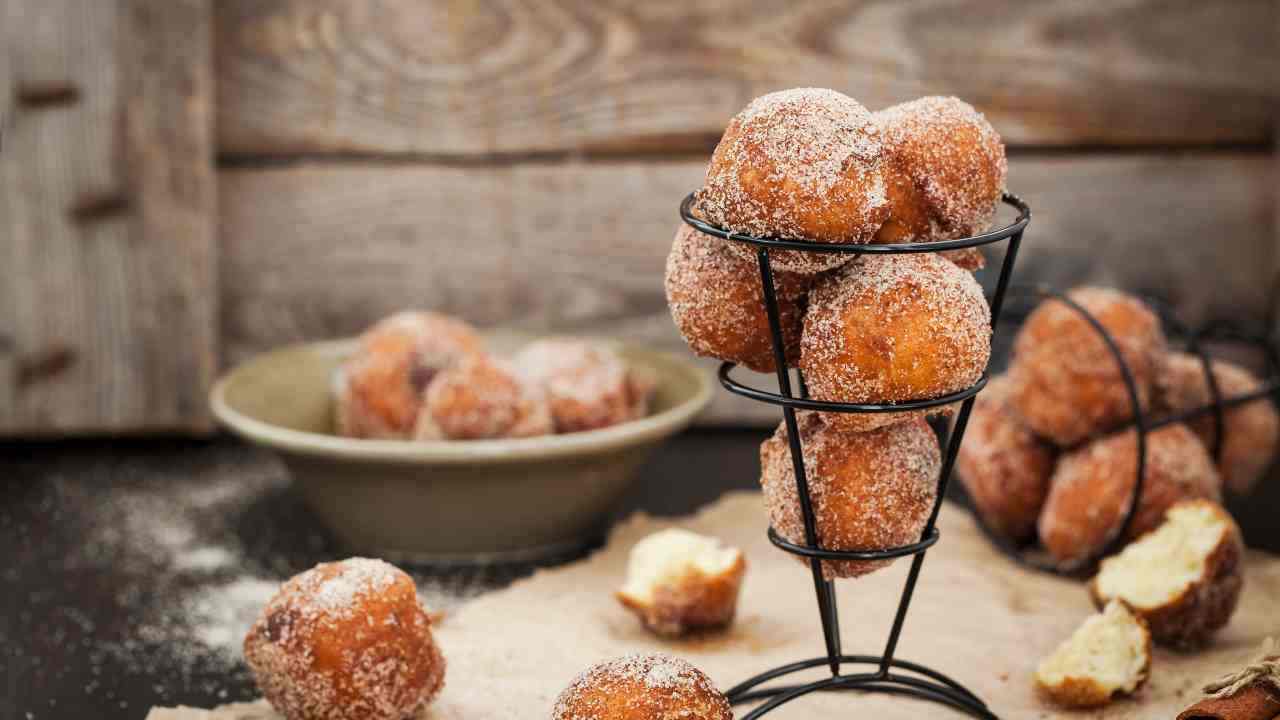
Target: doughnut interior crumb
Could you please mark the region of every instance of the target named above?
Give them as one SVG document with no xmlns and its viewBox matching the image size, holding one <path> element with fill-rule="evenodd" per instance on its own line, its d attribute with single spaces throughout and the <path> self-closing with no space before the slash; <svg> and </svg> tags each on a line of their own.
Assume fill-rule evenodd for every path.
<svg viewBox="0 0 1280 720">
<path fill-rule="evenodd" d="M 1150 635 L 1144 623 L 1120 601 L 1113 601 L 1101 612 L 1088 617 L 1081 626 L 1049 656 L 1042 661 L 1036 673 L 1036 680 L 1041 689 L 1054 701 L 1070 707 L 1094 707 L 1108 703 L 1115 695 L 1132 693 L 1145 681 L 1150 667 Z"/>
<path fill-rule="evenodd" d="M 1234 532 L 1231 522 L 1214 504 L 1207 502 L 1189 502 L 1173 506 L 1166 515 L 1166 522 L 1154 531 L 1131 543 L 1119 554 L 1104 561 L 1095 580 L 1097 593 L 1106 598 L 1119 598 L 1135 608 L 1156 608 L 1176 600 L 1194 584 L 1206 576 L 1212 552 Z"/>
<path fill-rule="evenodd" d="M 712 577 L 730 573 L 742 559 L 741 550 L 723 545 L 717 538 L 702 535 L 678 528 L 672 528 L 651 534 L 636 544 L 631 551 L 625 583 L 619 592 L 639 603 L 648 604 L 654 601 L 655 589 L 678 582 L 692 572 Z"/>
</svg>

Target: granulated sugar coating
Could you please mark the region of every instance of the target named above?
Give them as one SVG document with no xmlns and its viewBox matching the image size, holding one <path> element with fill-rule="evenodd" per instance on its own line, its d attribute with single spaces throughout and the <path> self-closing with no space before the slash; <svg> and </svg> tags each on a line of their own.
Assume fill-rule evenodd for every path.
<svg viewBox="0 0 1280 720">
<path fill-rule="evenodd" d="M 958 451 L 955 469 L 977 511 L 992 531 L 1005 538 L 1019 542 L 1034 538 L 1038 518 L 1046 497 L 1056 457 L 1055 449 L 1029 431 L 1008 405 L 1009 380 L 1002 376 L 992 379 L 975 398 L 964 439 Z"/>
<path fill-rule="evenodd" d="M 890 207 L 890 219 L 876 232 L 876 243 L 925 242 L 959 238 L 977 234 L 990 226 L 1006 184 L 1007 162 L 1001 138 L 984 116 L 967 103 L 953 97 L 930 96 L 897 105 L 875 113 L 874 120 L 880 129 L 884 147 L 886 184 Z"/>
<path fill-rule="evenodd" d="M 554 432 L 554 423 L 546 392 L 536 383 L 523 377 L 501 360 L 475 355 L 463 359 L 454 366 L 439 373 L 429 385 L 415 431 L 415 438 L 422 440 L 455 439 L 486 439 L 546 435 Z"/>
<path fill-rule="evenodd" d="M 941 459 L 937 438 L 923 418 L 864 433 L 844 432 L 825 422 L 820 414 L 805 412 L 798 416 L 805 472 L 814 509 L 819 546 L 830 550 L 881 550 L 919 541 L 936 498 Z M 761 447 L 761 485 L 772 526 L 782 537 L 795 544 L 807 544 L 786 426 L 782 424 Z M 887 566 L 891 561 L 823 561 L 823 573 L 827 578 L 860 576 Z"/>
<path fill-rule="evenodd" d="M 262 691 L 274 707 L 291 720 L 405 720 L 427 703 L 444 684 L 445 662 L 432 636 L 429 618 L 418 600 L 411 577 L 383 561 L 354 557 L 341 562 L 321 564 L 289 580 L 269 603 L 244 641 L 245 656 Z"/>
<path fill-rule="evenodd" d="M 647 414 L 650 400 L 655 387 L 655 379 L 630 366 L 612 346 L 605 343 L 568 338 L 548 338 L 529 343 L 516 354 L 512 361 L 517 370 L 544 390 L 548 398 L 557 432 L 564 433 L 598 429 L 641 417 Z"/>
<path fill-rule="evenodd" d="M 664 654 L 631 655 L 599 663 L 580 674 L 558 697 L 552 715 L 552 720 L 631 720 L 642 718 L 692 720 L 733 720 L 730 705 L 705 674 L 684 660 Z"/>
<path fill-rule="evenodd" d="M 772 372 L 776 367 L 757 260 L 742 258 L 728 248 L 729 241 L 705 235 L 682 223 L 676 233 L 666 265 L 665 286 L 667 301 L 675 324 L 695 354 L 739 363 L 758 372 Z M 794 364 L 798 359 L 805 296 L 811 283 L 811 277 L 779 270 L 773 274 L 775 291 L 788 362 Z"/>
<path fill-rule="evenodd" d="M 1226 409 L 1224 413 L 1218 467 L 1226 487 L 1238 494 L 1248 494 L 1270 465 L 1280 441 L 1280 417 L 1273 402 L 1267 397 L 1256 401 Z M 1203 365 L 1199 357 L 1185 353 L 1170 353 L 1162 360 L 1155 382 L 1155 400 L 1153 404 L 1159 413 L 1174 413 L 1212 404 L 1212 396 Z M 1221 397 L 1228 398 L 1252 394 L 1261 388 L 1261 383 L 1255 375 L 1244 368 L 1224 360 L 1212 360 L 1212 371 Z M 1215 438 L 1215 418 L 1210 414 L 1188 421 L 1188 425 L 1211 451 Z"/>
<path fill-rule="evenodd" d="M 1054 560 L 1064 567 L 1070 568 L 1098 555 L 1116 535 L 1130 506 L 1137 472 L 1137 434 L 1133 429 L 1092 441 L 1081 448 L 1062 455 L 1050 480 L 1050 491 L 1038 524 L 1041 541 Z M 1219 501 L 1221 496 L 1221 480 L 1206 450 L 1198 439 L 1184 424 L 1174 424 L 1147 434 L 1144 483 L 1137 513 L 1126 537 L 1133 538 L 1157 527 L 1167 509 L 1180 500 L 1201 498 Z"/>
<path fill-rule="evenodd" d="M 1011 403 L 1033 431 L 1063 447 L 1072 446 L 1089 437 L 1116 428 L 1133 417 L 1134 408 L 1117 361 L 1098 331 L 1077 311 L 1057 299 L 1046 299 L 1030 314 L 1017 335 L 1009 374 L 1012 381 Z M 1118 347 L 1135 381 L 1140 407 L 1148 408 L 1153 382 L 1168 346 L 1158 316 L 1138 298 L 1113 289 L 1096 287 L 1077 287 L 1066 294 L 1102 325 Z"/>
<path fill-rule="evenodd" d="M 697 214 L 711 223 L 741 233 L 843 244 L 866 244 L 889 215 L 883 174 L 880 132 L 868 111 L 853 99 L 829 89 L 799 88 L 767 94 L 754 100 L 730 122 L 710 161 L 703 187 L 697 194 Z M 796 272 L 817 273 L 847 262 L 849 255 L 777 251 L 770 254 L 774 266 Z M 735 243 L 730 249 L 747 257 L 754 255 L 754 248 Z"/>
<path fill-rule="evenodd" d="M 991 352 L 990 310 L 980 286 L 969 273 L 932 254 L 885 256 L 863 256 L 819 280 L 810 293 L 801 346 L 801 364 L 812 396 L 819 400 L 864 403 L 887 403 L 932 398 L 965 389 L 981 379 Z M 827 421 L 849 430 L 862 431 L 903 421 L 910 413 L 831 414 Z"/>
</svg>

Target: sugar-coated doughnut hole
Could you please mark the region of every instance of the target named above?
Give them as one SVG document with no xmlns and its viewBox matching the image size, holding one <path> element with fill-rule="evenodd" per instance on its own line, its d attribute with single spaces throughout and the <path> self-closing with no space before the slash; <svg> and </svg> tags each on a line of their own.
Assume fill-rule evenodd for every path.
<svg viewBox="0 0 1280 720">
<path fill-rule="evenodd" d="M 811 396 L 819 400 L 864 403 L 888 403 L 937 397 L 968 388 L 981 378 L 990 355 L 990 311 L 981 288 L 970 274 L 931 253 L 887 256 L 865 255 L 819 279 L 810 293 L 803 329 L 800 362 Z M 830 414 L 828 421 L 849 430 L 862 431 L 903 421 L 910 413 L 891 412 L 868 414 Z"/>
<path fill-rule="evenodd" d="M 527 377 L 538 384 L 546 392 L 557 433 L 576 432 L 606 427 L 646 416 L 655 385 L 654 379 L 629 367 L 625 359 L 607 344 L 567 338 L 550 338 L 532 342 L 518 352 L 512 363 Z"/>
<path fill-rule="evenodd" d="M 1280 434 L 1280 417 L 1272 400 L 1266 397 L 1224 410 L 1220 453 L 1218 465 L 1225 486 L 1237 494 L 1248 494 L 1269 467 L 1275 455 Z M 1185 353 L 1171 353 L 1163 359 L 1156 381 L 1156 408 L 1159 413 L 1175 413 L 1212 404 L 1213 399 L 1200 357 Z M 1214 359 L 1212 363 L 1212 370 L 1221 398 L 1245 396 L 1257 391 L 1263 386 L 1257 377 L 1244 368 L 1228 361 Z M 1206 448 L 1212 449 L 1215 436 L 1215 419 L 1211 413 L 1187 421 L 1188 426 L 1200 437 Z"/>
<path fill-rule="evenodd" d="M 552 720 L 656 720 L 660 719 L 701 720 L 732 720 L 732 712 L 728 701 L 705 674 L 684 660 L 663 654 L 631 655 L 598 663 L 577 676 L 557 698 L 552 713 Z"/>
<path fill-rule="evenodd" d="M 960 238 L 977 234 L 990 227 L 1006 185 L 1007 163 L 1003 141 L 984 116 L 970 105 L 954 97 L 929 96 L 896 105 L 873 114 L 880 129 L 885 156 L 884 171 L 890 216 L 875 234 L 875 243 L 926 242 Z M 980 261 L 981 253 L 961 252 L 952 259 L 968 264 Z"/>
<path fill-rule="evenodd" d="M 1074 568 L 1097 556 L 1117 534 L 1130 505 L 1137 474 L 1137 432 L 1132 429 L 1092 441 L 1080 448 L 1062 455 L 1050 480 L 1050 490 L 1038 523 L 1039 537 L 1050 556 L 1063 568 Z M 1156 527 L 1170 506 L 1181 500 L 1203 498 L 1216 501 L 1220 499 L 1221 480 L 1203 444 L 1184 424 L 1174 424 L 1149 433 L 1146 438 L 1146 455 L 1143 487 L 1134 519 L 1125 537 L 1130 540 Z"/>
<path fill-rule="evenodd" d="M 450 368 L 441 371 L 428 387 L 415 430 L 415 438 L 421 440 L 452 439 L 484 439 L 528 437 L 554 433 L 554 423 L 546 394 L 538 384 L 525 378 L 501 361 L 477 354 L 465 358 Z"/>
<path fill-rule="evenodd" d="M 1133 407 L 1118 364 L 1100 335 L 1080 313 L 1059 300 L 1046 299 L 1030 314 L 1017 335 L 1009 373 L 1012 383 L 1010 402 L 1033 431 L 1062 446 L 1070 446 L 1093 435 L 1116 428 L 1133 417 Z M 1097 319 L 1116 342 L 1137 386 L 1141 408 L 1148 409 L 1154 379 L 1167 344 L 1159 319 L 1141 300 L 1111 288 L 1083 287 L 1072 290 L 1066 295 Z"/>
<path fill-rule="evenodd" d="M 804 466 L 814 509 L 819 546 L 833 550 L 881 550 L 918 542 L 935 502 L 941 460 L 937 437 L 922 418 L 915 418 L 899 424 L 863 433 L 846 432 L 824 421 L 822 415 L 804 412 L 798 416 Z M 797 545 L 808 545 L 785 423 L 761 447 L 761 483 L 772 526 L 781 537 Z M 889 565 L 892 560 L 871 561 L 822 561 L 822 571 L 827 578 L 860 576 Z"/>
<path fill-rule="evenodd" d="M 850 97 L 828 89 L 799 88 L 763 95 L 752 102 L 730 122 L 711 159 L 703 188 L 698 193 L 696 211 L 702 218 L 721 227 L 749 235 L 809 240 L 821 243 L 859 244 L 868 242 L 887 217 L 880 132 L 869 111 Z M 779 269 L 815 274 L 847 262 L 849 255 L 771 250 L 771 263 Z M 729 248 L 749 259 L 754 253 L 753 247 L 738 244 Z"/>
<path fill-rule="evenodd" d="M 482 341 L 472 327 L 459 320 L 433 312 L 401 312 L 383 319 L 361 335 L 356 352 L 343 363 L 335 383 L 337 432 L 343 436 L 362 438 L 406 439 L 411 436 L 421 407 L 424 391 L 438 373 L 468 355 L 482 351 Z"/>
<path fill-rule="evenodd" d="M 1037 521 L 1047 495 L 1056 457 L 1055 449 L 1029 431 L 1008 405 L 1008 380 L 1004 376 L 992 379 L 976 397 L 956 460 L 956 471 L 977 511 L 990 530 L 1012 541 L 1020 542 L 1035 537 Z"/>
<path fill-rule="evenodd" d="M 745 259 L 726 246 L 733 242 L 705 235 L 682 223 L 677 231 L 666 265 L 665 287 L 668 304 L 675 324 L 695 354 L 739 363 L 759 372 L 773 372 L 776 366 L 758 264 L 755 258 Z M 779 270 L 773 274 L 777 303 L 788 363 L 798 362 L 804 302 L 812 277 Z"/>
<path fill-rule="evenodd" d="M 274 708 L 289 720 L 404 720 L 416 714 L 442 687 L 446 663 L 432 636 L 429 617 L 419 602 L 412 578 L 383 561 L 354 558 L 339 562 L 322 564 L 289 580 L 269 602 L 245 639 L 243 653 L 260 689 Z"/>
</svg>

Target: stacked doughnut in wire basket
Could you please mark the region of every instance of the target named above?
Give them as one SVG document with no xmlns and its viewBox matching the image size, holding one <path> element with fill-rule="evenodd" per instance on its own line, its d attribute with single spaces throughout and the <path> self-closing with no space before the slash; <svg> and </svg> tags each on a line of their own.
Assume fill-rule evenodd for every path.
<svg viewBox="0 0 1280 720">
<path fill-rule="evenodd" d="M 957 461 L 957 471 L 988 531 L 1013 545 L 1024 546 L 1038 541 L 1054 566 L 1063 570 L 1087 570 L 1115 538 L 1131 503 L 1137 472 L 1137 440 L 1133 405 L 1119 365 L 1100 334 L 1079 311 L 1052 297 L 1039 304 L 1019 330 L 1008 372 L 992 378 L 976 401 Z M 1215 419 L 1209 414 L 1161 426 L 1148 433 L 1143 486 L 1126 541 L 1155 529 L 1174 502 L 1193 499 L 1221 500 L 1224 489 L 1243 496 L 1249 494 L 1270 465 L 1280 436 L 1280 419 L 1272 402 L 1263 398 L 1224 409 L 1218 460 L 1214 461 Z M 1220 358 L 1210 361 L 1211 376 L 1199 356 L 1171 349 L 1157 313 L 1140 298 L 1107 287 L 1078 287 L 1064 296 L 1097 321 L 1116 345 L 1133 380 L 1142 414 L 1151 421 L 1212 404 L 1212 383 L 1224 399 L 1259 392 L 1263 383 L 1249 370 Z"/>
<path fill-rule="evenodd" d="M 1001 137 L 978 111 L 958 98 L 926 97 L 872 113 L 850 97 L 829 89 L 793 89 L 759 97 L 732 119 L 714 153 L 691 210 L 698 219 L 727 230 L 748 235 L 833 244 L 923 243 L 972 236 L 990 227 L 1005 189 L 1007 165 Z M 788 366 L 800 369 L 810 397 L 825 401 L 884 404 L 944 396 L 970 387 L 982 379 L 991 350 L 990 309 L 980 286 L 969 271 L 983 266 L 982 253 L 973 248 L 946 253 L 852 254 L 770 249 L 769 253 Z M 918 541 L 935 502 L 941 463 L 938 440 L 918 411 L 859 414 L 805 412 L 798 421 L 820 546 L 834 550 L 881 550 Z M 762 372 L 777 371 L 755 248 L 714 238 L 683 224 L 677 231 L 667 263 L 666 292 L 674 322 L 693 351 Z M 801 545 L 805 533 L 785 424 L 761 446 L 762 484 L 773 527 L 783 539 Z M 887 565 L 888 561 L 826 561 L 822 569 L 827 577 L 855 577 Z"/>
</svg>

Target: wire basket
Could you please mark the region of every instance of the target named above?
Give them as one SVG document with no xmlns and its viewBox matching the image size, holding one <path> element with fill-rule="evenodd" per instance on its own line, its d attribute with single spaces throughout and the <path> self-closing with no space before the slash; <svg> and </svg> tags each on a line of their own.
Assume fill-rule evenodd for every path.
<svg viewBox="0 0 1280 720">
<path fill-rule="evenodd" d="M 1009 289 L 1009 294 L 1022 301 L 1059 302 L 1081 317 L 1103 342 L 1118 370 L 1130 405 L 1131 419 L 1078 442 L 1063 452 L 1083 446 L 1101 437 L 1133 429 L 1135 434 L 1137 459 L 1134 482 L 1123 517 L 1098 552 L 1068 566 L 1057 564 L 1035 543 L 1016 543 L 994 530 L 976 510 L 974 516 L 985 535 L 1004 553 L 1024 565 L 1043 571 L 1066 576 L 1082 576 L 1090 574 L 1102 559 L 1124 549 L 1134 520 L 1141 508 L 1140 501 L 1145 484 L 1148 438 L 1152 431 L 1205 416 L 1213 417 L 1213 436 L 1208 450 L 1216 464 L 1221 460 L 1227 410 L 1249 403 L 1269 400 L 1280 403 L 1280 349 L 1266 333 L 1246 331 L 1223 323 L 1192 329 L 1183 324 L 1166 304 L 1154 298 L 1144 298 L 1156 311 L 1170 336 L 1181 341 L 1187 352 L 1199 358 L 1210 399 L 1210 403 L 1169 414 L 1155 416 L 1142 405 L 1137 381 L 1115 338 L 1095 316 L 1066 293 L 1045 285 L 1015 285 Z M 1248 344 L 1262 352 L 1267 379 L 1255 391 L 1231 396 L 1224 396 L 1212 371 L 1212 359 L 1205 345 L 1216 340 Z"/>
<path fill-rule="evenodd" d="M 721 384 L 728 392 L 781 407 L 788 435 L 805 532 L 805 545 L 785 541 L 771 526 L 768 531 L 769 540 L 781 550 L 807 559 L 811 570 L 826 648 L 825 656 L 800 661 L 762 672 L 725 692 L 732 705 L 760 702 L 742 720 L 754 720 L 789 702 L 818 690 L 849 690 L 911 696 L 948 706 L 977 718 L 997 717 L 976 694 L 947 676 L 924 665 L 895 658 L 895 652 L 927 550 L 940 540 L 936 523 L 975 396 L 987 383 L 986 373 L 971 387 L 944 396 L 881 404 L 816 401 L 808 397 L 802 373 L 796 369 L 795 389 L 787 365 L 769 250 L 777 250 L 858 255 L 931 253 L 1008 242 L 990 305 L 993 334 L 1000 316 L 1022 237 L 1032 213 L 1027 203 L 1007 192 L 1001 201 L 1017 211 L 1017 218 L 1001 228 L 967 238 L 933 242 L 868 245 L 841 245 L 743 235 L 714 226 L 692 215 L 695 194 L 689 194 L 680 205 L 681 220 L 702 233 L 728 241 L 754 245 L 771 334 L 779 393 L 747 386 L 732 377 L 735 364 L 725 362 L 718 371 Z M 797 410 L 849 413 L 879 413 L 929 409 L 961 402 L 948 442 L 938 481 L 937 498 L 918 542 L 898 547 L 867 551 L 834 550 L 820 547 L 796 417 Z M 842 650 L 835 584 L 822 576 L 822 560 L 869 561 L 909 557 L 913 558 L 888 639 L 881 655 L 845 655 Z M 824 666 L 828 667 L 831 676 L 799 684 L 769 684 L 786 676 Z M 844 672 L 844 666 L 872 665 L 868 672 Z"/>
</svg>

